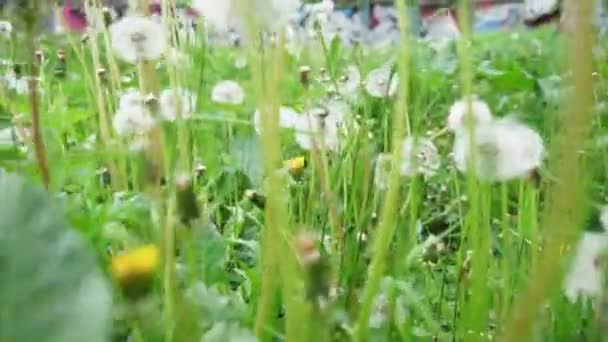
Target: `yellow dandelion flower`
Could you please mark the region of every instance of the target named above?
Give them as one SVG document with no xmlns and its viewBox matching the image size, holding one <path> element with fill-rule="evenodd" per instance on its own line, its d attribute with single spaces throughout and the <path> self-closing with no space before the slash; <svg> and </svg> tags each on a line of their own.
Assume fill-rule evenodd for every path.
<svg viewBox="0 0 608 342">
<path fill-rule="evenodd" d="M 284 167 L 288 170 L 291 175 L 296 176 L 300 175 L 306 167 L 307 165 L 307 161 L 305 157 L 301 156 L 288 160 L 287 159 L 284 163 Z"/>
<path fill-rule="evenodd" d="M 111 264 L 111 272 L 116 282 L 125 292 L 129 296 L 138 296 L 147 290 L 156 271 L 159 264 L 159 253 L 158 248 L 154 245 L 147 245 L 129 252 L 125 254 L 113 257 Z"/>
</svg>

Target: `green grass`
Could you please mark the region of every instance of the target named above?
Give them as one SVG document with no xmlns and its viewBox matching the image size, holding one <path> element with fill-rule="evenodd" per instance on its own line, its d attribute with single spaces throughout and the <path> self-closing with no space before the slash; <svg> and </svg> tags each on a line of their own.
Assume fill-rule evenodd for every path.
<svg viewBox="0 0 608 342">
<path fill-rule="evenodd" d="M 112 132 L 102 132 L 104 110 L 109 118 L 116 110 L 118 88 L 139 87 L 137 67 L 119 63 L 120 76 L 131 75 L 129 82 L 111 79 L 111 59 L 100 35 L 97 52 L 74 36 L 46 36 L 39 45 L 49 58 L 42 68 L 42 131 L 51 174 L 50 194 L 62 203 L 70 223 L 85 236 L 103 268 L 108 270 L 112 255 L 152 242 L 163 247 L 164 258 L 152 290 L 137 301 L 127 299 L 115 288 L 113 340 L 159 341 L 244 340 L 256 336 L 261 340 L 335 340 L 384 341 L 395 340 L 482 341 L 507 336 L 540 341 L 596 340 L 602 335 L 594 312 L 582 303 L 570 304 L 561 293 L 559 275 L 550 284 L 542 284 L 544 272 L 556 272 L 569 260 L 560 248 L 582 229 L 581 218 L 589 203 L 602 204 L 606 199 L 606 146 L 595 145 L 595 140 L 608 134 L 606 106 L 596 106 L 588 113 L 592 126 L 590 136 L 573 136 L 581 145 L 574 146 L 560 134 L 579 121 L 559 118 L 586 107 L 564 109 L 566 99 L 581 94 L 566 85 L 589 86 L 596 104 L 606 104 L 606 43 L 598 43 L 592 65 L 595 77 L 591 86 L 564 71 L 570 48 L 553 27 L 538 30 L 476 35 L 470 45 L 453 43 L 441 52 L 406 37 L 401 49 L 377 52 L 364 47 L 348 48 L 335 41 L 307 48 L 298 61 L 279 49 L 251 47 L 250 51 L 200 44 L 184 48 L 193 58 L 193 65 L 173 68 L 162 62 L 154 71 L 161 89 L 177 85 L 191 90 L 198 95 L 197 109 L 191 120 L 161 126 L 164 167 L 165 186 L 145 187 L 146 157 L 130 154 Z M 539 189 L 524 180 L 487 185 L 454 170 L 450 156 L 452 137 L 447 134 L 436 139 L 443 165 L 433 178 L 404 179 L 393 173 L 386 194 L 373 187 L 374 157 L 382 151 L 400 155 L 397 142 L 406 134 L 431 135 L 444 127 L 451 103 L 470 92 L 487 101 L 497 116 L 515 115 L 539 131 L 551 152 Z M 266 127 L 274 127 L 278 105 L 289 105 L 300 111 L 325 99 L 327 85 L 314 82 L 308 90 L 299 83 L 299 66 L 311 65 L 313 79 L 322 67 L 337 78 L 347 65 L 356 64 L 363 75 L 393 59 L 402 83 L 396 99 L 373 99 L 362 91 L 350 107 L 359 129 L 350 131 L 340 152 L 302 151 L 290 131 L 257 136 L 251 124 L 255 108 L 268 105 Z M 175 176 L 183 171 L 191 175 L 200 213 L 200 219 L 180 224 Z M 0 167 L 41 182 L 29 142 L 26 154 L 8 146 L 0 148 Z M 29 98 L 0 90 L 0 128 L 18 119 L 29 122 Z M 229 107 L 210 102 L 211 86 L 223 79 L 237 80 L 247 93 L 244 105 Z M 315 265 L 299 264 L 298 236 L 302 231 L 316 233 L 320 260 Z M 284 161 L 304 154 L 309 164 L 301 175 L 283 178 L 274 171 Z M 560 151 L 576 152 L 585 148 L 584 169 L 565 174 Z M 16 38 L 2 53 L 0 57 L 24 62 L 28 54 Z M 447 247 L 437 254 L 421 249 L 425 235 L 438 234 Z M 58 48 L 67 54 L 67 77 L 63 80 L 53 75 Z M 249 188 L 266 195 L 266 210 L 260 209 L 243 196 Z M 513 317 L 525 311 L 527 330 L 504 331 L 505 327 L 519 327 Z M 95 63 L 107 68 L 108 80 L 95 85 Z M 235 57 L 241 54 L 249 55 L 249 66 L 243 70 L 234 68 Z M 97 171 L 104 167 L 112 169 L 110 185 L 101 181 Z M 529 289 L 535 290 L 534 307 L 525 307 Z M 572 208 L 576 217 L 560 222 L 561 214 Z M 92 133 L 97 135 L 92 149 L 82 148 Z M 207 168 L 198 176 L 191 170 L 201 161 Z M 578 182 L 559 189 L 559 178 Z M 176 255 L 166 249 L 175 237 Z"/>
</svg>

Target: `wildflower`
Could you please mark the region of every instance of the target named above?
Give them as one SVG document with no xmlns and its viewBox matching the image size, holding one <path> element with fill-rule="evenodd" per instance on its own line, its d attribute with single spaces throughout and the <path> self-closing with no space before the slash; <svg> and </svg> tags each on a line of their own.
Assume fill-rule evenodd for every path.
<svg viewBox="0 0 608 342">
<path fill-rule="evenodd" d="M 544 155 L 544 148 L 542 140 L 536 131 L 514 119 L 506 118 L 493 120 L 487 105 L 480 101 L 473 101 L 471 116 L 466 115 L 466 105 L 459 101 L 451 108 L 447 126 L 454 131 L 456 136 L 453 148 L 453 157 L 457 169 L 462 172 L 466 171 L 471 158 L 470 153 L 474 154 L 476 175 L 481 179 L 491 181 L 505 181 L 516 178 L 528 176 L 541 165 Z M 466 123 L 468 116 L 472 121 L 474 138 L 471 139 L 469 127 Z M 472 149 L 470 145 L 471 141 L 475 144 Z"/>
<path fill-rule="evenodd" d="M 13 27 L 11 23 L 7 21 L 0 21 L 0 36 L 4 36 L 7 38 L 9 38 L 13 30 Z"/>
<path fill-rule="evenodd" d="M 293 109 L 282 105 L 279 109 L 279 128 L 293 128 L 298 120 L 299 114 Z M 257 109 L 254 114 L 254 119 L 253 119 L 255 131 L 260 135 L 262 131 L 262 121 L 261 117 L 262 113 Z"/>
<path fill-rule="evenodd" d="M 180 114 L 182 119 L 186 119 L 190 118 L 196 104 L 196 97 L 186 90 L 182 89 L 175 90 L 171 89 L 167 89 L 160 93 L 160 115 L 164 120 L 172 122 L 176 120 L 178 111 Z"/>
<path fill-rule="evenodd" d="M 431 177 L 436 173 L 440 166 L 441 162 L 437 148 L 430 139 L 422 138 L 407 137 L 402 143 L 402 154 L 399 169 L 399 175 L 406 177 L 412 177 L 420 174 L 426 177 Z M 381 154 L 377 157 L 375 171 L 375 177 L 374 181 L 377 188 L 384 191 L 387 188 L 389 176 L 392 169 L 393 161 L 392 155 L 388 154 Z"/>
<path fill-rule="evenodd" d="M 347 107 L 344 103 L 337 101 L 332 101 L 320 108 L 315 108 L 299 116 L 295 125 L 296 133 L 295 137 L 296 141 L 300 147 L 306 150 L 310 150 L 314 147 L 319 148 L 325 147 L 329 150 L 335 151 L 339 149 L 341 137 L 341 128 L 344 126 L 347 114 Z"/>
<path fill-rule="evenodd" d="M 378 98 L 391 97 L 395 95 L 399 82 L 399 78 L 397 74 L 393 74 L 390 67 L 386 66 L 374 70 L 369 73 L 365 81 L 365 87 L 368 93 L 372 96 Z"/>
<path fill-rule="evenodd" d="M 227 81 L 222 81 L 216 84 L 212 90 L 211 96 L 211 100 L 216 103 L 225 104 L 238 105 L 243 103 L 245 97 L 245 93 L 241 87 L 237 82 L 229 80 L 225 80 Z"/>
<path fill-rule="evenodd" d="M 577 251 L 565 280 L 564 286 L 566 295 L 570 300 L 575 301 L 579 295 L 595 297 L 602 293 L 604 278 L 604 269 L 602 260 L 605 256 L 608 245 L 608 235 L 604 232 L 585 232 L 578 244 Z"/>
<path fill-rule="evenodd" d="M 361 75 L 357 67 L 353 65 L 351 65 L 346 68 L 345 74 L 339 79 L 338 86 L 338 90 L 341 95 L 347 97 L 351 97 L 356 94 L 359 88 L 361 80 Z"/>
<path fill-rule="evenodd" d="M 125 61 L 130 63 L 134 63 L 158 59 L 162 56 L 165 47 L 164 36 L 161 26 L 148 18 L 139 16 L 132 16 L 124 18 L 110 26 L 110 32 L 112 39 L 112 47 L 116 55 Z"/>
<path fill-rule="evenodd" d="M 159 252 L 157 247 L 153 245 L 148 245 L 121 255 L 113 257 L 111 263 L 111 272 L 113 277 L 116 282 L 123 290 L 128 297 L 137 297 L 145 293 L 149 288 L 152 279 L 159 265 Z"/>
<path fill-rule="evenodd" d="M 155 122 L 151 114 L 144 104 L 141 96 L 137 90 L 130 90 L 121 96 L 119 103 L 119 108 L 113 119 L 113 126 L 116 132 L 119 136 L 138 135 L 144 134 L 152 128 Z"/>
<path fill-rule="evenodd" d="M 303 171 L 306 167 L 307 165 L 307 161 L 305 157 L 304 156 L 300 156 L 292 159 L 287 160 L 284 162 L 284 166 L 287 170 L 292 176 L 297 176 L 301 175 Z"/>
</svg>

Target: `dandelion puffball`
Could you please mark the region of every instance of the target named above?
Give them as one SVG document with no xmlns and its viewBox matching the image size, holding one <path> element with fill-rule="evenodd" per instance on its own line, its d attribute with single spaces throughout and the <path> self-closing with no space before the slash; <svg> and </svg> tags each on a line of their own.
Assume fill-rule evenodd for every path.
<svg viewBox="0 0 608 342">
<path fill-rule="evenodd" d="M 346 108 L 338 103 L 331 103 L 321 108 L 315 108 L 299 116 L 295 126 L 296 133 L 295 134 L 296 143 L 302 148 L 306 150 L 311 150 L 316 147 L 320 149 L 324 147 L 329 150 L 335 151 L 339 149 L 341 140 L 340 130 L 344 125 L 346 118 Z"/>
<path fill-rule="evenodd" d="M 188 119 L 194 110 L 196 103 L 196 97 L 186 90 L 182 89 L 167 89 L 160 93 L 160 115 L 164 120 L 172 122 L 176 120 L 178 111 L 183 119 Z"/>
<path fill-rule="evenodd" d="M 604 277 L 604 270 L 602 260 L 605 256 L 608 246 L 608 234 L 605 232 L 585 232 L 578 244 L 575 257 L 574 257 L 568 273 L 565 279 L 564 286 L 565 294 L 570 300 L 575 301 L 579 295 L 595 297 L 602 293 Z"/>
<path fill-rule="evenodd" d="M 441 161 L 437 147 L 430 139 L 410 136 L 403 140 L 402 145 L 401 158 L 399 168 L 399 175 L 406 177 L 412 177 L 418 175 L 422 175 L 426 177 L 433 177 L 441 165 Z M 388 182 L 392 168 L 394 163 L 392 154 L 387 153 L 383 153 L 378 155 L 375 166 L 374 179 L 375 186 L 380 190 L 384 190 L 388 187 Z"/>
<path fill-rule="evenodd" d="M 245 94 L 242 88 L 237 82 L 229 80 L 225 80 L 227 81 L 222 81 L 216 84 L 212 90 L 211 96 L 211 100 L 216 103 L 225 104 L 238 105 L 243 103 L 245 96 Z"/>
<path fill-rule="evenodd" d="M 462 172 L 466 172 L 469 164 L 473 159 L 476 174 L 480 179 L 490 181 L 506 181 L 511 179 L 529 176 L 533 171 L 541 166 L 544 156 L 544 147 L 542 139 L 535 130 L 512 118 L 493 119 L 488 106 L 482 102 L 477 100 L 473 102 L 471 117 L 473 130 L 467 129 L 470 125 L 466 123 L 466 106 L 461 100 L 451 108 L 447 126 L 455 132 L 455 139 L 452 152 L 454 161 L 457 169 Z"/>
<path fill-rule="evenodd" d="M 367 76 L 365 82 L 365 86 L 366 90 L 372 97 L 381 98 L 387 97 L 391 97 L 395 95 L 399 84 L 399 78 L 397 74 L 393 74 L 390 67 L 385 66 L 371 71 Z"/>
<path fill-rule="evenodd" d="M 279 128 L 292 128 L 295 126 L 299 116 L 299 114 L 292 108 L 284 106 L 279 107 Z M 262 114 L 260 110 L 256 110 L 254 114 L 253 123 L 254 123 L 254 127 L 257 133 L 261 135 L 262 129 Z"/>
<path fill-rule="evenodd" d="M 344 75 L 339 79 L 338 83 L 338 87 L 339 93 L 343 96 L 347 97 L 351 97 L 355 95 L 358 91 L 360 85 L 361 79 L 361 75 L 357 67 L 353 65 L 347 67 Z"/>
<path fill-rule="evenodd" d="M 142 135 L 148 132 L 152 128 L 155 123 L 155 121 L 151 114 L 144 104 L 141 95 L 136 90 L 130 90 L 120 97 L 118 110 L 113 119 L 113 128 L 119 136 L 123 136 Z"/>
<path fill-rule="evenodd" d="M 194 0 L 192 5 L 204 18 L 208 24 L 218 30 L 228 30 L 230 26 L 232 14 L 231 12 L 233 1 L 231 0 L 224 0 L 220 1 L 216 0 Z"/>
<path fill-rule="evenodd" d="M 441 161 L 438 150 L 434 143 L 429 138 L 416 138 L 411 136 L 404 139 L 402 146 L 402 156 L 400 168 L 400 174 L 404 176 L 413 176 L 420 174 L 429 177 L 433 176 L 437 171 L 441 165 Z"/>
<path fill-rule="evenodd" d="M 124 18 L 110 26 L 110 31 L 114 53 L 120 58 L 129 63 L 136 63 L 142 61 L 156 60 L 163 55 L 165 46 L 164 38 L 164 34 L 161 26 L 148 18 L 140 16 L 130 16 Z"/>
<path fill-rule="evenodd" d="M 454 132 L 468 127 L 467 122 L 467 113 L 469 105 L 465 99 L 456 101 L 449 110 L 448 122 L 447 124 L 449 129 Z M 470 100 L 472 124 L 480 124 L 492 122 L 493 116 L 489 107 L 485 102 L 474 98 Z"/>
</svg>

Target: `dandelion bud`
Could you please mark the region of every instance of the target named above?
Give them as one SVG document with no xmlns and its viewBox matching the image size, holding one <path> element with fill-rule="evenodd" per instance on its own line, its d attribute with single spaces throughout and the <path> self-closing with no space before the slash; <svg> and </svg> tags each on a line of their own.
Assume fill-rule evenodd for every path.
<svg viewBox="0 0 608 342">
<path fill-rule="evenodd" d="M 232 46 L 236 47 L 240 47 L 241 45 L 241 38 L 239 34 L 233 31 L 233 32 L 230 33 L 229 39 L 231 43 Z"/>
<path fill-rule="evenodd" d="M 102 82 L 106 82 L 107 81 L 106 76 L 106 69 L 102 67 L 97 69 L 97 74 L 99 78 Z"/>
<path fill-rule="evenodd" d="M 311 68 L 308 66 L 302 66 L 299 68 L 300 76 L 300 81 L 302 85 L 306 88 L 308 88 L 310 84 L 310 76 Z"/>
<path fill-rule="evenodd" d="M 532 170 L 529 175 L 529 179 L 534 186 L 534 187 L 539 188 L 542 182 L 542 177 L 538 168 L 536 168 Z"/>
<path fill-rule="evenodd" d="M 65 54 L 63 50 L 58 50 L 57 53 L 57 63 L 55 67 L 54 73 L 56 77 L 61 78 L 65 78 L 67 66 L 66 63 Z"/>
<path fill-rule="evenodd" d="M 194 191 L 191 178 L 185 174 L 181 174 L 176 177 L 176 194 L 179 217 L 182 223 L 186 225 L 190 224 L 190 222 L 200 217 L 200 212 L 197 201 L 196 195 Z"/>
<path fill-rule="evenodd" d="M 296 250 L 298 255 L 298 259 L 300 263 L 304 268 L 306 275 L 307 296 L 315 305 L 320 306 L 329 296 L 330 283 L 328 273 L 328 269 L 326 261 L 321 254 L 317 246 L 317 241 L 313 234 L 304 232 L 299 234 L 296 238 Z"/>
<path fill-rule="evenodd" d="M 35 54 L 37 64 L 39 64 L 39 65 L 43 64 L 45 58 L 44 53 L 42 50 L 37 50 Z"/>
<path fill-rule="evenodd" d="M 317 247 L 316 242 L 314 235 L 307 233 L 300 233 L 296 238 L 296 246 L 298 254 L 298 258 L 301 264 L 306 266 L 320 262 L 321 255 Z"/>
<path fill-rule="evenodd" d="M 157 270 L 159 263 L 159 253 L 158 248 L 154 245 L 148 245 L 112 258 L 111 265 L 111 273 L 116 283 L 123 291 L 126 296 L 132 299 L 136 299 L 141 297 L 149 292 L 151 288 L 153 278 Z"/>
<path fill-rule="evenodd" d="M 23 68 L 21 64 L 15 63 L 17 64 L 13 64 L 13 71 L 17 79 L 21 77 L 23 72 Z"/>
<path fill-rule="evenodd" d="M 204 176 L 207 170 L 207 168 L 204 164 L 200 163 L 196 165 L 195 172 L 195 176 L 197 181 L 200 181 Z"/>
<path fill-rule="evenodd" d="M 260 209 L 264 209 L 265 208 L 266 200 L 265 196 L 262 195 L 255 191 L 255 190 L 250 189 L 245 191 L 245 198 L 246 198 L 250 201 L 256 206 Z"/>
<path fill-rule="evenodd" d="M 109 7 L 103 7 L 102 11 L 104 23 L 106 27 L 109 27 L 112 23 L 112 13 Z"/>
<path fill-rule="evenodd" d="M 111 175 L 108 168 L 104 167 L 96 172 L 99 179 L 100 186 L 103 188 L 106 188 L 110 186 L 111 182 Z"/>
</svg>

